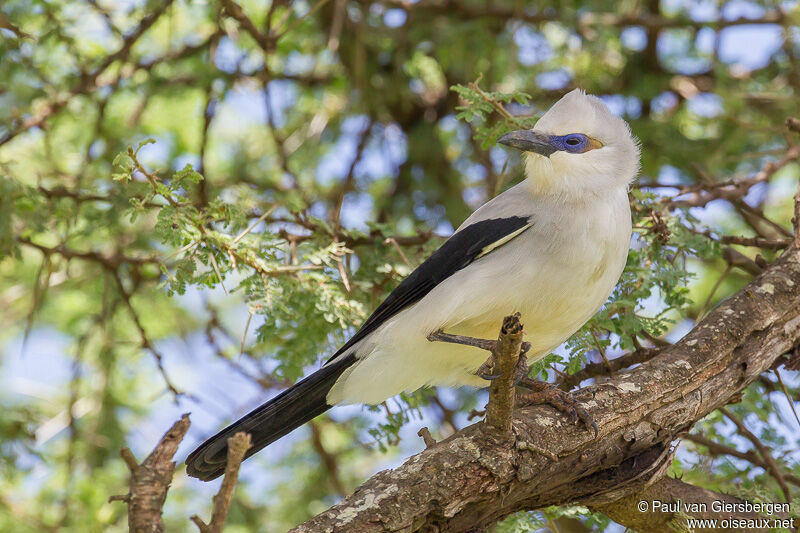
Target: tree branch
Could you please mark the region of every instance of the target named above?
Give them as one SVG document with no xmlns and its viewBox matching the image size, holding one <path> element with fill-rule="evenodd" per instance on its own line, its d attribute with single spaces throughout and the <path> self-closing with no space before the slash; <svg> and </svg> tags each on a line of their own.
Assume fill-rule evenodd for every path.
<svg viewBox="0 0 800 533">
<path fill-rule="evenodd" d="M 699 519 L 715 519 L 720 517 L 720 512 L 713 512 L 715 502 L 723 502 L 727 504 L 745 504 L 745 500 L 692 485 L 676 479 L 665 477 L 653 484 L 625 497 L 608 504 L 588 506 L 594 511 L 601 512 L 613 520 L 635 531 L 689 531 L 686 515 Z M 725 512 L 725 518 L 754 519 L 763 516 L 754 512 Z M 678 504 L 683 512 L 657 511 L 652 510 L 653 502 L 659 502 L 663 505 Z M 649 508 L 644 512 L 639 508 L 640 502 L 646 502 Z M 689 510 L 685 505 L 692 505 L 692 512 L 684 512 Z"/>
<path fill-rule="evenodd" d="M 512 427 L 512 414 L 515 403 L 515 392 L 514 388 L 515 370 L 522 345 L 523 329 L 519 319 L 519 313 L 505 317 L 501 328 L 499 337 L 492 350 L 492 357 L 495 364 L 494 373 L 501 376 L 491 382 L 489 393 L 489 402 L 487 406 L 485 422 L 488 426 L 504 434 L 510 434 Z"/>
<path fill-rule="evenodd" d="M 141 464 L 137 464 L 136 460 L 129 448 L 122 448 L 121 455 L 131 472 L 131 476 L 128 494 L 123 496 L 111 496 L 108 501 L 125 501 L 128 505 L 128 524 L 130 533 L 160 533 L 164 531 L 161 513 L 172 479 L 176 463 L 172 459 L 179 445 L 189 428 L 190 424 L 189 414 L 184 414 L 165 434 L 152 452 Z"/>
<path fill-rule="evenodd" d="M 516 442 L 499 441 L 479 422 L 407 460 L 402 466 L 375 475 L 338 504 L 294 529 L 295 533 L 317 531 L 416 531 L 438 527 L 440 531 L 463 531 L 480 529 L 514 512 L 576 502 L 601 505 L 623 497 L 641 485 L 643 475 L 647 481 L 658 479 L 656 473 L 670 442 L 704 416 L 729 402 L 800 340 L 800 251 L 793 247 L 742 290 L 718 306 L 683 339 L 637 367 L 617 374 L 603 385 L 584 388 L 582 403 L 601 427 L 597 439 L 543 405 L 515 411 L 513 425 Z"/>
<path fill-rule="evenodd" d="M 196 524 L 202 533 L 222 533 L 225 520 L 228 514 L 235 486 L 238 480 L 238 472 L 245 455 L 252 445 L 250 433 L 239 432 L 228 439 L 227 459 L 223 481 L 219 491 L 213 499 L 213 508 L 211 522 L 206 525 L 196 514 L 190 518 Z"/>
</svg>

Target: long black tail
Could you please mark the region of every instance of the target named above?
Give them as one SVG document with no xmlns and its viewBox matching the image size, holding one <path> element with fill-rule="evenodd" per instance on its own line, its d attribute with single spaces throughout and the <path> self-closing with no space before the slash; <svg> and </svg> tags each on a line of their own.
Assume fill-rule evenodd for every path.
<svg viewBox="0 0 800 533">
<path fill-rule="evenodd" d="M 344 370 L 355 362 L 355 355 L 349 354 L 340 357 L 294 385 L 207 440 L 189 455 L 186 461 L 188 475 L 208 482 L 218 477 L 224 472 L 227 456 L 227 440 L 239 431 L 250 433 L 252 440 L 252 447 L 247 451 L 245 458 L 249 457 L 308 421 L 330 409 L 326 401 L 327 394 Z"/>
</svg>

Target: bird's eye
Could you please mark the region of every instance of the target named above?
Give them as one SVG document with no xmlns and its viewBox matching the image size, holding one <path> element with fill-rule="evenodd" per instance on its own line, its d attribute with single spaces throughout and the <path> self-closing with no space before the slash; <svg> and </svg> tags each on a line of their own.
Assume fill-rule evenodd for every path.
<svg viewBox="0 0 800 533">
<path fill-rule="evenodd" d="M 588 137 L 582 134 L 576 134 L 569 134 L 564 137 L 564 142 L 566 151 L 574 153 L 580 153 L 585 152 L 588 147 Z"/>
<path fill-rule="evenodd" d="M 562 136 L 550 136 L 551 144 L 558 150 L 564 151 L 577 154 L 583 153 L 593 149 L 600 148 L 603 146 L 600 142 L 593 139 L 582 133 L 572 133 Z"/>
</svg>

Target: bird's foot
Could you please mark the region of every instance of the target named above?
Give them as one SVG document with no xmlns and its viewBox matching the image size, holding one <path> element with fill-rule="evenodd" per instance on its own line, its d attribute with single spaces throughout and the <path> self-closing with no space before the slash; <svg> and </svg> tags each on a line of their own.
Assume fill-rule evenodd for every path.
<svg viewBox="0 0 800 533">
<path fill-rule="evenodd" d="M 520 351 L 514 372 L 514 378 L 513 385 L 516 386 L 528 375 L 529 369 L 527 362 L 527 352 L 531 349 L 531 344 L 528 342 L 523 342 L 520 348 Z"/>
<path fill-rule="evenodd" d="M 495 366 L 494 361 L 494 355 L 492 355 L 479 367 L 476 373 L 477 375 L 486 380 L 491 381 L 499 378 L 503 375 L 501 373 L 495 374 L 490 374 L 493 370 Z"/>
<path fill-rule="evenodd" d="M 546 404 L 571 417 L 574 422 L 581 421 L 589 429 L 593 430 L 595 438 L 598 436 L 598 429 L 597 425 L 590 414 L 582 407 L 577 402 L 571 394 L 563 391 L 553 384 L 543 382 L 526 377 L 522 377 L 518 384 L 522 387 L 531 391 L 526 393 L 519 393 L 517 396 L 519 405 L 525 406 Z"/>
</svg>

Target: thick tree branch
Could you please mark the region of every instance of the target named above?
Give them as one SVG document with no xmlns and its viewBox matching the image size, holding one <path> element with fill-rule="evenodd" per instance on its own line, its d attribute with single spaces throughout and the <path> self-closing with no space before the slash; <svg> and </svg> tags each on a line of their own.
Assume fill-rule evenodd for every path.
<svg viewBox="0 0 800 533">
<path fill-rule="evenodd" d="M 800 251 L 793 247 L 742 290 L 718 306 L 683 339 L 637 367 L 617 374 L 605 384 L 582 389 L 582 404 L 601 426 L 597 440 L 582 428 L 569 423 L 550 408 L 539 406 L 516 411 L 513 422 L 516 443 L 500 441 L 479 422 L 411 458 L 398 468 L 379 473 L 338 504 L 296 528 L 295 532 L 326 531 L 415 531 L 438 527 L 440 531 L 475 531 L 515 511 L 580 501 L 598 506 L 624 497 L 645 480 L 656 480 L 662 459 L 670 442 L 704 416 L 729 402 L 800 340 Z"/>
</svg>

